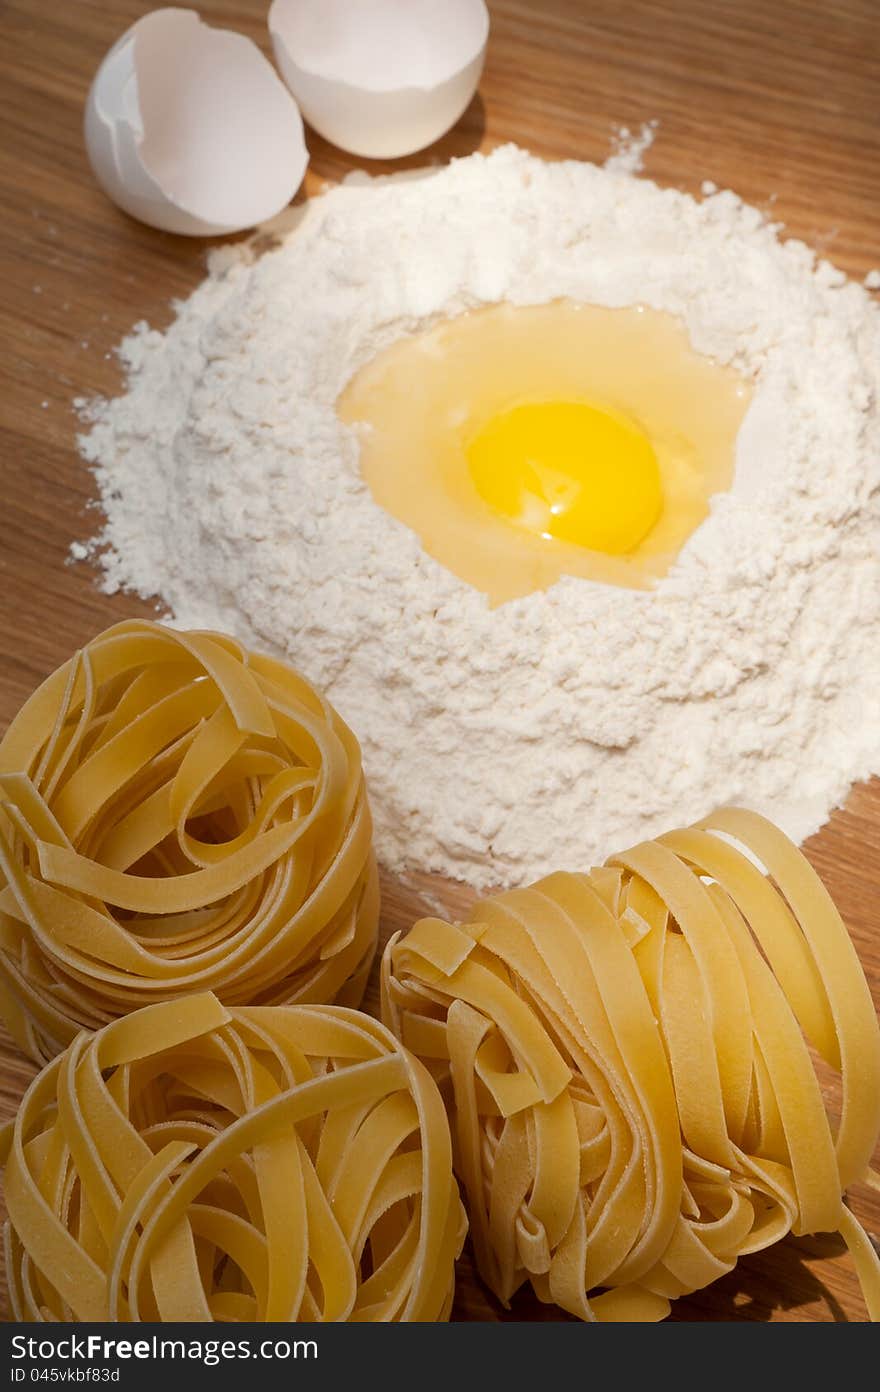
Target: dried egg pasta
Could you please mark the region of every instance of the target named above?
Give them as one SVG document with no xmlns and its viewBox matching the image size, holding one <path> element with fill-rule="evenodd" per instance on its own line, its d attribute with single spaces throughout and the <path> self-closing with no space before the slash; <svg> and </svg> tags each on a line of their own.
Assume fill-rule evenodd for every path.
<svg viewBox="0 0 880 1392">
<path fill-rule="evenodd" d="M 704 1287 L 732 1268 L 741 1255 L 767 1247 L 789 1232 L 840 1231 L 853 1255 L 871 1317 L 880 1318 L 880 1260 L 841 1196 L 854 1181 L 877 1182 L 868 1167 L 880 1128 L 880 1034 L 867 983 L 842 921 L 813 869 L 781 832 L 753 813 L 726 809 L 694 827 L 638 846 L 587 875 L 559 874 L 478 904 L 461 926 L 427 918 L 388 946 L 383 965 L 383 1013 L 399 1039 L 423 1059 L 446 1092 L 479 1270 L 502 1301 L 529 1279 L 539 1297 L 588 1320 L 660 1319 L 672 1299 Z M 839 1075 L 843 1101 L 839 1125 L 828 1116 L 807 1044 Z"/>
<path fill-rule="evenodd" d="M 447 1319 L 466 1222 L 453 1175 L 449 1129 L 441 1098 L 427 1071 L 377 1022 L 344 1006 L 255 1007 L 226 1010 L 210 992 L 141 1009 L 90 1035 L 84 1032 L 32 1082 L 16 1118 L 0 1134 L 9 1220 L 5 1236 L 13 1318 L 22 1321 L 433 1321 Z"/>
<path fill-rule="evenodd" d="M 359 744 L 326 700 L 292 669 L 218 634 L 177 632 L 150 622 L 132 621 L 109 628 L 45 681 L 20 711 L 0 744 L 0 1012 L 19 1046 L 39 1062 L 51 1058 L 83 1028 L 94 1029 L 145 1004 L 210 988 L 226 1003 L 359 1002 L 376 945 L 379 894 Z"/>
</svg>

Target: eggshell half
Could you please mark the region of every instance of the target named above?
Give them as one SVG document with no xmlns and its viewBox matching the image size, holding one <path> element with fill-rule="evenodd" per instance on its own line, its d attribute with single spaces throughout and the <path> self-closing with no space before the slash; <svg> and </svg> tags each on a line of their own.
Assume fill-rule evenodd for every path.
<svg viewBox="0 0 880 1392">
<path fill-rule="evenodd" d="M 462 115 L 477 88 L 483 66 L 489 29 L 489 16 L 484 0 L 357 0 L 274 0 L 268 18 L 277 64 L 308 122 L 318 133 L 349 153 L 370 158 L 396 158 L 423 149 L 444 134 Z"/>
<path fill-rule="evenodd" d="M 85 111 L 85 139 L 92 170 L 107 195 L 129 214 L 154 227 L 188 235 L 226 234 L 248 228 L 277 214 L 290 201 L 302 181 L 308 161 L 301 116 L 292 97 L 257 47 L 242 35 L 206 26 L 192 9 L 164 8 L 148 14 L 123 34 L 104 59 L 93 81 Z"/>
</svg>

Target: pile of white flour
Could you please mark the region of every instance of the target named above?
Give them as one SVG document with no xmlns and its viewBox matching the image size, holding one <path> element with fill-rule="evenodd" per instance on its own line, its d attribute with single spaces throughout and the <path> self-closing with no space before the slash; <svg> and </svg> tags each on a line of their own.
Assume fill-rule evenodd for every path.
<svg viewBox="0 0 880 1392">
<path fill-rule="evenodd" d="M 259 261 L 225 251 L 165 335 L 140 325 L 120 348 L 129 374 L 125 396 L 93 406 L 81 449 L 94 468 L 107 521 L 101 538 L 104 585 L 162 597 L 178 625 L 219 628 L 287 657 L 324 688 L 363 742 L 381 859 L 390 867 L 438 870 L 480 886 L 524 882 L 554 868 L 584 868 L 620 848 L 734 800 L 765 811 L 799 840 L 819 827 L 854 781 L 880 769 L 880 313 L 867 293 L 727 192 L 696 200 L 621 172 L 581 163 L 547 164 L 509 146 L 404 183 L 360 178 L 311 202 L 301 226 Z M 490 612 L 485 599 L 424 554 L 416 537 L 376 505 L 359 475 L 357 441 L 335 416 L 334 401 L 356 369 L 392 341 L 448 316 L 491 302 L 539 303 L 563 296 L 614 307 L 643 303 L 681 316 L 697 349 L 756 377 L 757 387 L 739 438 L 736 482 L 688 544 L 671 574 L 647 594 L 571 579 Z"/>
</svg>

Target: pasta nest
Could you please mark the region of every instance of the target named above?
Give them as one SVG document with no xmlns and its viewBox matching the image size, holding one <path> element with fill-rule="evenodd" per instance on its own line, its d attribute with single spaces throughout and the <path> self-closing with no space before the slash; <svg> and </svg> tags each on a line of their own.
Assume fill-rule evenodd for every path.
<svg viewBox="0 0 880 1392">
<path fill-rule="evenodd" d="M 755 814 L 731 809 L 625 853 L 587 875 L 561 873 L 480 903 L 462 925 L 428 918 L 389 943 L 383 965 L 383 1016 L 400 1039 L 426 1062 L 443 1089 L 452 1120 L 457 1172 L 466 1192 L 472 1237 L 480 1274 L 504 1303 L 528 1280 L 539 1297 L 588 1320 L 663 1319 L 674 1298 L 706 1286 L 734 1266 L 739 1256 L 767 1247 L 789 1232 L 840 1231 L 851 1250 L 872 1317 L 880 1317 L 880 1261 L 841 1195 L 856 1180 L 877 1181 L 868 1168 L 880 1125 L 880 1034 L 868 987 L 847 932 L 818 876 L 784 835 Z M 827 1114 L 807 1043 L 838 1076 L 843 1105 L 837 1125 Z"/>
<path fill-rule="evenodd" d="M 378 920 L 377 873 L 371 847 L 371 823 L 358 743 L 328 702 L 291 668 L 218 634 L 176 632 L 152 622 L 119 623 L 97 638 L 45 681 L 22 708 L 0 744 L 0 1012 L 20 1047 L 40 1063 L 52 1057 L 84 1027 L 94 1029 L 145 1004 L 210 988 L 227 1004 L 359 1003 L 375 950 Z"/>
<path fill-rule="evenodd" d="M 466 1224 L 453 1173 L 449 1129 L 441 1098 L 429 1074 L 380 1023 L 344 1006 L 224 1008 L 213 994 L 206 993 L 136 1011 L 92 1035 L 84 1032 L 33 1081 L 14 1120 L 0 1134 L 0 1157 L 5 1160 L 8 1272 L 14 1319 L 21 1321 L 435 1321 L 449 1317 L 455 1266 Z"/>
</svg>

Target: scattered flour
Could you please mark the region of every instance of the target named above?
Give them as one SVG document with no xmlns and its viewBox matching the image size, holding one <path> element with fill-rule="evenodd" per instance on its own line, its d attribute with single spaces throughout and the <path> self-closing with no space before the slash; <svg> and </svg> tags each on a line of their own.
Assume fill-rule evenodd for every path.
<svg viewBox="0 0 880 1392">
<path fill-rule="evenodd" d="M 615 132 L 613 138 L 613 153 L 604 163 L 605 170 L 613 173 L 634 176 L 642 171 L 644 164 L 644 156 L 653 143 L 659 122 L 655 119 L 642 124 L 639 133 L 635 134 L 626 126 L 619 127 Z"/>
<path fill-rule="evenodd" d="M 799 840 L 820 826 L 854 781 L 880 769 L 880 312 L 864 290 L 726 191 L 699 200 L 610 169 L 574 162 L 546 164 L 510 146 L 404 182 L 358 180 L 312 201 L 295 232 L 260 259 L 225 251 L 164 335 L 140 324 L 121 347 L 129 384 L 122 398 L 92 404 L 81 450 L 93 466 L 105 514 L 103 584 L 164 598 L 177 624 L 220 628 L 287 656 L 326 689 L 364 746 L 381 856 L 390 867 L 441 871 L 478 885 L 525 882 L 549 869 L 587 867 L 613 850 L 737 800 L 766 812 Z M 334 400 L 356 369 L 387 344 L 436 320 L 490 302 L 538 303 L 561 296 L 617 307 L 642 302 L 682 317 L 696 349 L 755 376 L 757 387 L 739 438 L 735 488 L 720 497 L 668 576 L 649 594 L 571 580 L 497 609 L 423 553 L 415 536 L 376 506 L 359 476 L 355 436 L 335 418 Z"/>
</svg>

